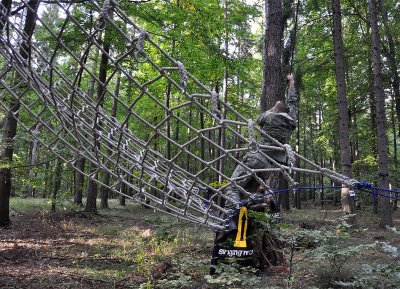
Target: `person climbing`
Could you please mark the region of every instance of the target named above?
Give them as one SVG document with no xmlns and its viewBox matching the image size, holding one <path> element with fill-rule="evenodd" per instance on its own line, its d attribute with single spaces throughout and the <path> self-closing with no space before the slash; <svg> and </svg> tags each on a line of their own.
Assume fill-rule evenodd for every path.
<svg viewBox="0 0 400 289">
<path fill-rule="evenodd" d="M 257 268 L 262 270 L 272 265 L 283 263 L 283 254 L 276 250 L 280 242 L 274 236 L 271 228 L 272 214 L 277 212 L 278 208 L 273 196 L 264 194 L 267 188 L 272 189 L 277 189 L 279 178 L 279 172 L 269 172 L 257 173 L 257 176 L 264 182 L 260 184 L 252 173 L 246 167 L 253 169 L 260 169 L 273 168 L 274 164 L 268 159 L 266 155 L 282 165 L 287 165 L 287 156 L 285 150 L 270 148 L 277 145 L 269 136 L 263 135 L 259 143 L 259 149 L 255 151 L 250 151 L 245 155 L 241 164 L 236 167 L 231 177 L 237 183 L 228 187 L 225 194 L 228 198 L 224 206 L 233 212 L 229 220 L 229 228 L 227 232 L 217 234 L 213 257 L 218 260 L 232 260 L 232 253 L 240 257 L 235 259 L 242 265 Z M 269 110 L 262 113 L 257 119 L 257 123 L 266 134 L 283 144 L 287 144 L 293 131 L 296 127 L 298 98 L 295 88 L 293 75 L 288 75 L 288 92 L 287 103 L 279 101 Z M 236 186 L 241 186 L 245 191 L 262 195 L 263 197 L 248 199 Z M 245 202 L 245 210 L 238 210 L 240 202 Z"/>
<path fill-rule="evenodd" d="M 297 115 L 297 105 L 298 99 L 296 90 L 294 84 L 294 79 L 293 75 L 287 75 L 288 85 L 288 94 L 287 103 L 279 101 L 269 110 L 262 113 L 257 119 L 257 123 L 265 133 L 283 144 L 288 143 L 292 132 L 296 127 Z M 243 161 L 244 167 L 241 163 L 236 167 L 230 179 L 236 179 L 236 184 L 249 192 L 254 192 L 265 189 L 262 185 L 255 181 L 254 175 L 249 173 L 245 166 L 249 168 L 254 169 L 263 169 L 272 168 L 273 164 L 264 156 L 267 155 L 276 161 L 281 164 L 286 165 L 287 161 L 287 156 L 285 151 L 271 148 L 262 148 L 262 146 L 277 146 L 272 140 L 266 136 L 262 136 L 260 141 L 261 149 L 254 152 L 250 151 L 244 156 Z M 247 199 L 234 185 L 227 188 L 225 195 L 235 203 L 226 204 L 226 207 L 231 208 L 242 201 Z M 273 175 L 269 172 L 257 173 L 261 179 L 265 181 L 269 188 L 274 188 L 277 184 L 271 184 Z"/>
</svg>

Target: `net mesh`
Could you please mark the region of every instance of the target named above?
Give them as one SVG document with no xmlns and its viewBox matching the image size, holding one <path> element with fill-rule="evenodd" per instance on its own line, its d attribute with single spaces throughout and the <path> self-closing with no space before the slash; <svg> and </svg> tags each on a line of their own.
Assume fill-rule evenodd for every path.
<svg viewBox="0 0 400 289">
<path fill-rule="evenodd" d="M 227 186 L 235 186 L 245 195 L 250 197 L 251 193 L 236 185 L 236 180 L 228 175 L 240 161 L 240 155 L 250 150 L 258 150 L 259 146 L 255 139 L 257 135 L 269 136 L 225 102 L 221 101 L 218 94 L 207 87 L 189 73 L 183 64 L 170 56 L 151 38 L 147 32 L 136 25 L 116 1 L 103 1 L 71 2 L 53 1 L 41 4 L 38 9 L 21 0 L 24 13 L 10 13 L 4 6 L 0 6 L 0 83 L 1 109 L 7 111 L 11 110 L 19 123 L 19 129 L 25 130 L 34 139 L 80 173 L 112 191 L 151 206 L 155 209 L 218 230 L 224 230 L 229 213 L 222 205 L 221 200 L 232 201 L 223 193 Z M 288 145 L 283 145 L 272 139 L 277 144 L 272 148 L 288 152 L 290 161 L 288 166 L 279 164 L 265 154 L 274 166 L 263 171 L 280 171 L 292 187 L 296 185 L 291 175 L 294 171 L 324 174 L 337 181 L 351 185 L 353 181 L 341 175 L 320 167 L 292 151 Z M 33 32 L 28 34 L 24 22 L 28 13 L 35 16 L 36 26 Z M 307 164 L 307 169 L 293 167 L 295 157 Z M 80 158 L 90 162 L 90 168 L 82 170 L 78 165 Z M 264 181 L 256 177 L 257 170 L 247 168 L 260 184 Z M 91 21 L 82 21 L 82 14 L 90 16 Z M 130 190 L 122 190 L 122 185 L 127 186 Z"/>
</svg>

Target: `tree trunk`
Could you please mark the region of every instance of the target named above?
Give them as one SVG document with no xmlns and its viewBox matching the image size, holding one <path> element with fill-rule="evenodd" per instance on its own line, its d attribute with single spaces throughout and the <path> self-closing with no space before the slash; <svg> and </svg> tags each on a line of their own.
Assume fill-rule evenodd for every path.
<svg viewBox="0 0 400 289">
<path fill-rule="evenodd" d="M 86 204 L 85 207 L 85 211 L 93 213 L 97 213 L 97 206 L 96 202 L 97 198 L 97 182 L 94 180 L 98 178 L 98 173 L 93 173 L 88 179 L 87 198 Z M 95 169 L 95 168 L 91 163 L 90 165 L 90 171 L 96 170 Z"/>
<path fill-rule="evenodd" d="M 391 32 L 389 28 L 389 21 L 387 12 L 384 6 L 384 2 L 380 0 L 380 9 L 386 37 L 388 42 L 389 47 L 389 51 L 386 53 L 389 60 L 388 64 L 392 80 L 392 85 L 396 106 L 396 111 L 397 121 L 400 126 L 400 90 L 399 86 L 400 84 L 400 80 L 398 72 L 398 68 L 396 56 L 396 47 L 395 42 L 393 38 L 393 34 Z"/>
<path fill-rule="evenodd" d="M 324 181 L 323 176 L 321 173 L 319 176 L 315 176 L 318 178 L 318 185 L 323 188 L 321 188 L 319 192 L 320 192 L 320 205 L 322 209 L 324 205 Z M 314 156 L 315 163 L 319 163 L 320 168 L 321 167 L 325 167 L 324 160 L 321 154 L 321 151 L 318 155 L 317 152 L 313 152 Z M 318 109 L 318 130 L 322 130 L 322 122 L 323 114 L 322 101 L 321 104 L 319 108 Z M 314 187 L 315 185 L 317 180 L 315 178 L 314 181 Z M 312 137 L 311 135 L 311 139 L 314 139 L 313 135 Z"/>
<path fill-rule="evenodd" d="M 395 171 L 399 170 L 398 169 L 397 144 L 397 133 L 396 129 L 395 110 L 395 104 L 394 97 L 392 94 L 391 111 L 391 122 L 392 126 L 393 142 L 393 158 Z M 397 210 L 397 206 L 398 202 L 397 198 L 399 197 L 399 193 L 395 193 L 395 199 L 392 204 L 393 210 Z M 394 188 L 390 188 L 393 189 L 397 189 L 398 184 L 396 183 L 398 182 L 394 182 Z"/>
<path fill-rule="evenodd" d="M 4 15 L 9 15 L 10 11 L 11 11 L 12 1 L 13 0 L 2 0 L 1 3 L 1 9 L 4 9 L 5 11 Z M 4 24 L 6 23 L 6 19 L 5 19 L 2 17 L 0 17 L 0 34 L 1 36 L 4 28 Z"/>
<path fill-rule="evenodd" d="M 263 75 L 262 90 L 260 102 L 260 110 L 263 112 L 273 107 L 277 101 L 284 99 L 282 76 L 282 50 L 283 24 L 282 5 L 281 0 L 265 0 L 265 14 L 266 18 L 263 51 Z M 280 194 L 281 202 L 282 207 L 287 210 L 289 207 L 289 194 Z M 283 186 L 279 188 L 287 187 L 285 180 L 276 180 L 273 182 Z M 275 174 L 275 177 L 282 178 L 282 175 Z"/>
<path fill-rule="evenodd" d="M 297 126 L 295 132 L 296 137 L 295 152 L 299 154 L 300 152 L 300 121 L 299 123 L 300 115 L 300 110 L 297 110 Z M 301 200 L 302 200 L 301 196 L 301 192 L 299 190 L 295 190 L 297 191 L 294 191 L 294 198 L 293 202 L 296 209 L 301 209 Z M 301 84 L 301 80 L 302 76 L 300 70 L 297 71 L 296 76 L 297 81 L 296 82 L 298 88 L 300 82 Z M 295 172 L 294 175 L 294 179 L 299 185 L 300 183 L 300 172 Z M 300 159 L 296 157 L 295 167 L 300 167 Z M 300 95 L 299 90 L 297 87 L 298 95 L 298 101 L 300 104 Z M 299 1 L 298 4 L 296 5 L 299 5 Z"/>
<path fill-rule="evenodd" d="M 221 129 L 217 130 L 213 130 L 212 133 L 212 138 L 213 143 L 217 143 L 220 144 Z M 217 173 L 219 170 L 220 166 L 220 162 L 215 162 L 214 164 L 216 173 L 214 171 L 212 175 L 212 179 L 213 183 L 217 178 L 219 181 L 219 174 Z M 220 152 L 216 147 L 212 145 L 210 148 L 212 152 L 212 159 L 215 159 Z M 220 90 L 219 83 L 216 83 L 215 86 L 215 91 L 219 96 Z M 213 126 L 217 125 L 216 124 L 215 120 L 213 120 Z M 220 109 L 220 105 L 218 102 L 218 109 Z"/>
<path fill-rule="evenodd" d="M 83 198 L 84 177 L 85 165 L 85 159 L 83 158 L 79 158 L 77 161 L 77 168 L 82 172 L 75 171 L 75 186 L 74 203 L 80 206 L 83 206 L 82 198 Z"/>
<path fill-rule="evenodd" d="M 171 158 L 171 141 L 170 143 L 171 135 L 171 121 L 170 117 L 171 113 L 169 110 L 166 110 L 166 117 L 168 118 L 166 122 L 166 132 L 167 136 L 166 145 L 166 158 L 169 159 Z M 166 91 L 165 95 L 166 95 L 165 101 L 167 109 L 168 108 L 170 108 L 171 96 L 171 82 L 168 82 L 166 86 Z M 174 56 L 175 48 L 175 39 L 171 39 L 171 55 Z M 179 7 L 179 0 L 176 1 L 176 6 Z M 173 26 L 173 31 L 175 31 L 176 27 L 176 23 Z"/>
<path fill-rule="evenodd" d="M 284 76 L 285 75 L 293 73 L 294 54 L 296 45 L 296 40 L 298 25 L 298 19 L 297 18 L 300 5 L 300 1 L 298 0 L 294 10 L 292 5 L 294 0 L 283 0 L 283 22 L 285 25 L 290 18 L 291 18 L 292 29 L 289 31 L 289 35 L 287 43 L 284 47 L 282 55 L 283 65 L 282 71 Z"/>
<path fill-rule="evenodd" d="M 377 132 L 376 109 L 376 103 L 374 87 L 374 74 L 373 70 L 372 57 L 368 57 L 368 84 L 369 82 L 368 91 L 369 91 L 368 98 L 369 107 L 371 112 L 370 115 L 371 119 L 370 120 L 371 127 L 370 140 L 371 152 L 376 159 L 378 154 L 377 143 Z M 367 38 L 371 38 L 371 31 L 369 23 L 371 22 L 370 18 L 370 14 L 367 10 L 366 16 L 367 20 L 366 30 L 366 34 Z M 377 214 L 377 208 L 376 211 Z"/>
<path fill-rule="evenodd" d="M 166 158 L 169 160 L 171 157 L 171 141 L 170 143 L 171 135 L 171 121 L 170 117 L 171 113 L 169 110 L 166 110 L 166 118 L 168 118 L 166 121 L 166 137 L 167 135 L 166 144 Z M 166 97 L 165 102 L 166 108 L 170 108 L 171 87 L 171 83 L 169 81 L 166 87 Z"/>
<path fill-rule="evenodd" d="M 36 190 L 32 184 L 32 180 L 35 178 L 36 174 L 33 170 L 36 164 L 37 158 L 37 154 L 38 140 L 34 138 L 30 143 L 29 152 L 29 161 L 30 167 L 28 167 L 28 175 L 29 181 L 26 195 L 31 197 L 35 197 L 35 192 Z M 38 124 L 35 129 L 34 131 L 34 135 L 36 135 L 39 131 L 40 125 Z"/>
<path fill-rule="evenodd" d="M 393 140 L 393 160 L 395 169 L 397 172 L 398 165 L 398 161 L 397 142 L 397 132 L 396 128 L 395 111 L 395 103 L 393 95 L 392 94 L 391 105 L 391 121 Z"/>
<path fill-rule="evenodd" d="M 228 69 L 229 48 L 228 21 L 228 4 L 227 0 L 224 0 L 223 4 L 224 6 L 224 24 L 225 28 L 224 39 L 224 73 L 222 90 L 223 98 L 223 102 L 226 103 L 228 96 L 228 76 L 229 78 Z M 219 131 L 219 138 L 218 142 L 222 150 L 219 151 L 219 157 L 221 157 L 219 164 L 219 171 L 220 173 L 218 181 L 220 185 L 224 181 L 221 174 L 223 174 L 225 170 L 225 158 L 221 156 L 224 154 L 223 150 L 226 145 L 226 139 L 225 135 L 226 135 L 225 127 L 223 125 Z M 221 106 L 221 116 L 222 120 L 226 119 L 226 110 L 224 106 Z"/>
<path fill-rule="evenodd" d="M 206 161 L 205 150 L 205 141 L 203 137 L 200 140 L 200 147 L 201 159 L 205 161 Z M 201 130 L 203 130 L 205 126 L 204 119 L 204 112 L 202 111 L 199 112 L 200 126 Z M 205 163 L 203 161 L 201 164 L 201 170 L 203 171 L 205 167 Z M 199 177 L 200 177 L 200 179 L 204 180 L 204 172 L 202 172 Z M 201 101 L 202 103 L 202 100 Z"/>
<path fill-rule="evenodd" d="M 282 79 L 282 64 L 281 66 L 282 50 L 283 24 L 282 17 L 282 7 L 281 0 L 265 0 L 265 6 L 266 24 L 264 37 L 263 58 L 263 78 L 260 105 L 261 113 L 273 107 L 276 102 L 284 99 Z"/>
<path fill-rule="evenodd" d="M 354 137 L 352 148 L 352 155 L 353 161 L 355 161 L 359 160 L 359 137 L 357 133 Z M 358 129 L 358 122 L 357 113 L 352 113 L 354 114 L 349 114 L 353 117 L 350 120 L 351 126 L 353 127 L 354 131 L 357 131 Z M 352 111 L 355 112 L 356 110 L 355 106 L 354 101 L 351 101 L 350 106 Z M 353 176 L 355 174 L 354 170 L 353 172 Z"/>
<path fill-rule="evenodd" d="M 77 160 L 77 168 L 81 171 L 75 171 L 75 186 L 74 203 L 80 206 L 83 206 L 83 193 L 85 174 L 85 167 L 86 159 L 82 157 Z M 88 96 L 91 98 L 93 97 L 95 88 L 95 84 L 96 82 L 94 77 L 92 77 L 90 81 L 90 84 L 88 92 Z M 99 54 L 99 50 L 96 50 L 96 54 L 94 58 L 94 67 L 97 67 L 97 63 Z M 78 87 L 79 85 L 79 88 L 81 83 L 82 77 L 82 73 L 79 77 Z M 88 58 L 89 57 L 85 57 L 83 63 L 85 66 Z M 100 43 L 101 36 L 99 36 L 99 41 Z M 91 16 L 91 24 L 92 22 L 92 14 Z M 82 69 L 81 74 L 83 71 Z M 90 170 L 90 165 L 89 168 Z"/>
<path fill-rule="evenodd" d="M 124 194 L 128 193 L 126 192 L 127 190 L 127 186 L 123 183 L 121 183 L 120 192 L 123 193 L 119 195 L 119 205 L 121 206 L 125 206 L 126 204 L 126 197 L 122 194 Z"/>
<path fill-rule="evenodd" d="M 379 172 L 378 177 L 378 187 L 383 188 L 389 188 L 388 169 L 388 157 L 387 146 L 386 123 L 385 100 L 382 79 L 382 68 L 379 36 L 377 14 L 377 6 L 375 0 L 369 0 L 369 6 L 371 25 L 372 57 L 374 80 L 374 88 L 376 103 L 377 138 Z M 379 211 L 380 221 L 379 226 L 383 228 L 386 226 L 393 226 L 392 213 L 392 209 L 389 198 L 379 197 Z"/>
<path fill-rule="evenodd" d="M 324 194 L 324 177 L 321 173 L 319 176 L 319 186 L 323 188 L 320 189 L 320 205 L 322 209 L 324 206 L 325 199 Z M 325 166 L 325 163 L 323 158 L 321 156 L 320 161 L 320 166 L 323 167 Z"/>
<path fill-rule="evenodd" d="M 279 194 L 280 202 L 280 207 L 282 207 L 285 211 L 289 211 L 290 209 L 290 192 L 282 192 Z M 288 182 L 281 173 L 278 176 L 279 180 L 278 187 L 273 189 L 288 188 Z"/>
<path fill-rule="evenodd" d="M 107 26 L 104 34 L 103 47 L 103 51 L 101 55 L 101 59 L 99 71 L 99 80 L 97 88 L 97 102 L 99 108 L 103 108 L 104 102 L 104 96 L 106 92 L 107 70 L 109 60 L 108 55 L 110 51 L 110 47 L 111 39 L 110 31 Z M 90 179 L 89 177 L 89 183 L 87 195 L 87 202 L 85 207 L 85 211 L 97 213 L 97 207 L 96 203 L 98 187 L 96 181 L 99 176 L 98 173 L 94 173 Z M 97 123 L 95 119 L 95 129 L 101 132 L 102 126 L 101 122 Z M 108 207 L 108 192 L 107 195 L 107 201 L 103 200 L 103 205 L 106 205 Z M 97 141 L 95 150 L 96 149 L 100 150 L 100 143 Z M 91 171 L 96 169 L 93 164 L 90 165 Z M 109 179 L 109 175 L 107 178 Z"/>
<path fill-rule="evenodd" d="M 347 98 L 346 91 L 345 68 L 345 62 L 343 48 L 341 16 L 341 7 L 340 0 L 332 0 L 333 16 L 333 40 L 335 55 L 336 77 L 336 83 L 338 103 L 339 119 L 339 140 L 340 148 L 341 168 L 342 174 L 348 177 L 352 178 L 352 172 L 351 153 L 349 133 L 349 119 Z M 345 221 L 352 226 L 356 224 L 354 200 L 349 195 L 349 188 L 346 187 L 341 190 L 341 198 L 342 210 L 346 215 L 350 215 Z"/>
<path fill-rule="evenodd" d="M 47 197 L 48 187 L 49 187 L 51 182 L 50 178 L 50 174 L 48 174 L 50 167 L 50 161 L 47 161 L 45 165 L 45 175 L 44 177 L 45 181 L 44 188 L 43 192 L 42 197 L 45 198 Z"/>
<path fill-rule="evenodd" d="M 61 180 L 62 168 L 62 164 L 61 160 L 57 158 L 55 166 L 55 169 L 53 177 L 53 183 L 52 181 L 53 187 L 52 197 L 51 200 L 52 200 L 51 205 L 51 212 L 54 213 L 55 213 L 56 209 L 56 201 L 57 195 L 61 187 Z"/>
<path fill-rule="evenodd" d="M 104 172 L 103 183 L 105 185 L 101 187 L 101 201 L 100 208 L 105 209 L 109 208 L 108 202 L 110 190 L 108 187 L 110 182 L 110 175 L 108 172 Z M 118 101 L 117 101 L 119 94 L 119 92 L 121 77 L 122 76 L 118 75 L 115 87 L 114 94 L 115 98 L 113 100 L 113 104 L 112 108 L 111 117 L 115 118 L 117 114 Z M 113 150 L 109 149 L 107 151 L 108 156 L 111 156 L 113 152 L 111 151 Z M 111 138 L 112 140 L 112 135 Z"/>
<path fill-rule="evenodd" d="M 4 226 L 10 224 L 9 211 L 9 201 L 12 185 L 12 178 L 11 167 L 14 149 L 14 137 L 16 137 L 18 112 L 20 105 L 19 100 L 14 97 L 10 104 L 10 109 L 6 117 L 3 135 L 4 150 L 0 155 L 0 161 L 4 162 L 8 165 L 0 170 L 0 226 Z M 21 42 L 19 52 L 21 58 L 27 60 L 29 55 L 32 35 L 36 24 L 36 14 L 39 4 L 38 0 L 31 0 L 28 4 L 27 12 L 23 32 L 26 37 Z M 11 1 L 2 1 L 3 6 L 11 10 Z M 15 81 L 17 83 L 19 78 L 17 75 Z M 8 14 L 9 10 L 5 13 Z"/>
<path fill-rule="evenodd" d="M 102 183 L 105 185 L 101 186 L 100 193 L 100 208 L 103 209 L 108 209 L 109 207 L 108 202 L 110 189 L 108 188 L 110 181 L 110 175 L 108 172 L 104 172 Z"/>
</svg>

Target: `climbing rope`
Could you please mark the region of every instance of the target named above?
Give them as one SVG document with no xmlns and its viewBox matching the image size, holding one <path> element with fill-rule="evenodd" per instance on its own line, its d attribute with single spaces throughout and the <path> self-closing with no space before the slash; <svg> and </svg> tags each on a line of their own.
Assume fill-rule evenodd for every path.
<svg viewBox="0 0 400 289">
<path fill-rule="evenodd" d="M 367 182 L 363 182 L 365 183 L 360 183 L 356 185 L 353 189 L 368 193 L 371 195 L 374 205 L 376 205 L 377 199 L 379 197 L 387 198 L 393 201 L 400 201 L 400 191 L 376 187 Z M 327 189 L 336 189 L 349 188 L 346 186 L 304 186 L 302 187 L 294 187 L 286 189 L 270 190 L 264 193 L 254 197 L 253 199 L 249 199 L 240 203 L 240 207 L 245 206 L 249 206 L 252 202 L 263 199 L 266 197 L 274 197 L 276 200 L 279 193 L 288 193 L 292 191 L 314 190 Z M 380 193 L 384 191 L 386 193 Z"/>
<path fill-rule="evenodd" d="M 255 125 L 253 120 L 252 119 L 248 119 L 248 127 L 249 139 L 250 141 L 248 146 L 248 150 L 253 153 L 258 152 L 258 144 L 256 140 L 254 132 L 255 128 Z"/>
<path fill-rule="evenodd" d="M 101 10 L 99 14 L 98 21 L 97 29 L 102 30 L 105 28 L 107 21 L 111 15 L 112 13 L 112 9 L 110 0 L 104 0 L 102 9 Z"/>
<path fill-rule="evenodd" d="M 6 17 L 5 10 L 0 8 L 0 19 L 5 19 L 9 31 L 7 35 L 0 34 L 0 98 L 18 100 L 19 108 L 15 115 L 21 130 L 26 132 L 45 149 L 51 152 L 75 170 L 111 191 L 147 205 L 158 211 L 216 230 L 225 230 L 227 219 L 231 212 L 221 205 L 221 200 L 239 205 L 236 201 L 224 194 L 231 185 L 246 198 L 254 200 L 254 194 L 237 185 L 241 178 L 230 178 L 231 172 L 238 165 L 242 166 L 267 193 L 272 193 L 259 174 L 281 172 L 291 186 L 297 185 L 291 175 L 292 171 L 322 175 L 353 188 L 358 182 L 328 169 L 319 166 L 293 151 L 289 145 L 280 143 L 220 99 L 218 93 L 211 90 L 188 72 L 184 65 L 165 52 L 152 38 L 147 31 L 136 25 L 119 6 L 116 1 L 90 1 L 94 15 L 99 15 L 92 28 L 73 15 L 87 4 L 79 1 L 67 4 L 56 0 L 42 5 L 54 5 L 58 10 L 60 26 L 55 27 L 44 12 L 36 15 L 40 27 L 31 38 L 22 32 L 16 15 Z M 270 168 L 256 170 L 245 166 L 236 156 L 250 151 L 258 153 L 272 164 Z M 107 50 L 103 38 L 106 24 L 113 30 L 113 40 L 118 39 L 119 45 Z M 263 151 L 285 151 L 289 159 L 289 165 L 280 164 Z M 74 29 L 78 39 L 84 39 L 79 47 L 65 33 Z M 256 134 L 268 139 L 275 145 L 267 146 L 257 143 Z M 87 159 L 91 170 L 82 170 L 78 165 L 78 159 Z M 25 59 L 20 53 L 23 43 L 28 44 L 29 58 Z M 8 103 L 1 101 L 0 110 L 9 111 Z M 302 160 L 304 167 L 300 168 L 294 166 L 296 159 Z M 99 73 L 103 66 L 108 68 L 105 72 L 100 81 Z M 211 187 L 210 183 L 220 179 L 220 185 Z M 52 39 L 55 43 L 47 46 L 47 39 Z M 102 59 L 101 66 L 92 59 Z M 226 141 L 223 146 L 221 139 L 224 135 Z M 34 45 L 44 39 L 43 45 Z M 184 137 L 178 133 L 185 129 Z M 245 131 L 249 133 L 245 136 L 241 134 Z M 161 92 L 160 87 L 168 89 Z"/>
<path fill-rule="evenodd" d="M 187 81 L 188 75 L 187 77 L 187 72 L 183 64 L 179 61 L 177 61 L 177 65 L 179 69 L 180 76 L 180 80 L 182 87 L 182 93 L 186 93 Z"/>
<path fill-rule="evenodd" d="M 293 173 L 292 172 L 294 166 L 295 160 L 295 156 L 293 151 L 290 145 L 289 144 L 285 144 L 282 146 L 284 146 L 288 159 L 288 163 L 290 168 L 289 171 L 289 173 Z"/>
<path fill-rule="evenodd" d="M 296 44 L 296 39 L 298 27 L 298 17 L 300 4 L 300 0 L 297 0 L 295 12 L 295 16 L 293 34 L 292 42 L 291 47 L 290 63 L 289 70 L 289 74 L 291 74 L 293 73 L 294 61 L 294 56 Z"/>
<path fill-rule="evenodd" d="M 139 37 L 138 38 L 136 43 L 136 47 L 137 51 L 134 54 L 134 56 L 137 62 L 142 63 L 146 62 L 147 60 L 147 55 L 144 49 L 144 43 L 145 41 L 149 36 L 146 30 L 142 29 L 140 29 Z M 139 58 L 142 57 L 144 58 Z"/>
<path fill-rule="evenodd" d="M 211 105 L 212 109 L 211 110 L 213 114 L 217 117 L 221 116 L 220 115 L 220 110 L 218 108 L 218 104 L 219 94 L 215 92 L 212 92 L 211 95 Z"/>
</svg>

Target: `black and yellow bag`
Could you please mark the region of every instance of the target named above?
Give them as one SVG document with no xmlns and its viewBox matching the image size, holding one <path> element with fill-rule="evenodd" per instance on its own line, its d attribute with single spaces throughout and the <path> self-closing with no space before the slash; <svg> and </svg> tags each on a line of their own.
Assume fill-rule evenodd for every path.
<svg viewBox="0 0 400 289">
<path fill-rule="evenodd" d="M 253 250 L 252 233 L 252 221 L 249 217 L 247 207 L 241 207 L 231 218 L 229 221 L 229 231 L 217 233 L 214 246 L 212 265 L 216 265 L 221 262 L 226 263 L 238 262 L 242 265 L 251 265 L 254 252 Z"/>
<path fill-rule="evenodd" d="M 217 233 L 215 240 L 213 253 L 212 266 L 209 274 L 214 274 L 216 264 L 221 263 L 230 264 L 234 262 L 244 266 L 251 266 L 257 269 L 263 270 L 272 266 L 284 265 L 285 263 L 283 254 L 280 249 L 282 245 L 276 237 L 271 229 L 274 223 L 271 219 L 271 215 L 265 209 L 254 210 L 253 208 L 249 211 L 247 207 L 242 207 L 236 211 L 229 221 L 229 229 L 225 232 Z M 274 207 L 270 206 L 269 211 Z"/>
</svg>

